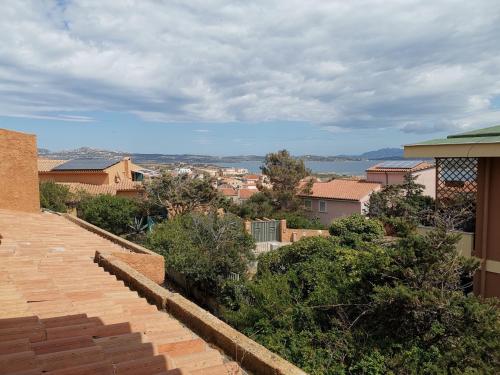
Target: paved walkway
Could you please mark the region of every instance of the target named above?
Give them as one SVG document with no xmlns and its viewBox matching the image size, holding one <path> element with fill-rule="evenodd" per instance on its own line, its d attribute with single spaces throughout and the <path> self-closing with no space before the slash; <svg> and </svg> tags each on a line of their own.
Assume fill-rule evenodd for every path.
<svg viewBox="0 0 500 375">
<path fill-rule="evenodd" d="M 30 214 L 0 210 L 0 233 L 2 237 L 0 247 L 0 374 L 24 375 L 45 374 L 57 375 L 110 374 L 123 375 L 240 374 L 242 370 L 233 362 L 226 362 L 221 354 L 168 314 L 160 311 L 92 261 L 96 250 L 126 251 L 118 246 L 70 222 L 62 217 L 50 213 Z"/>
</svg>

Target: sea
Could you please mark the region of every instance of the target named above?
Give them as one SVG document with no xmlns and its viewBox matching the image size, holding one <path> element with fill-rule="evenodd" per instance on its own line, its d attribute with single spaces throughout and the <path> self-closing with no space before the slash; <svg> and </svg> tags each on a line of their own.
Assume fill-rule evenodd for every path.
<svg viewBox="0 0 500 375">
<path fill-rule="evenodd" d="M 365 170 L 374 165 L 383 162 L 383 160 L 343 160 L 339 161 L 305 161 L 306 167 L 312 170 L 313 173 L 333 173 L 341 175 L 351 175 L 358 176 L 365 175 Z M 243 161 L 245 162 L 227 163 L 214 163 L 214 165 L 224 167 L 245 168 L 252 173 L 261 173 L 260 167 L 263 163 L 260 161 Z"/>
</svg>

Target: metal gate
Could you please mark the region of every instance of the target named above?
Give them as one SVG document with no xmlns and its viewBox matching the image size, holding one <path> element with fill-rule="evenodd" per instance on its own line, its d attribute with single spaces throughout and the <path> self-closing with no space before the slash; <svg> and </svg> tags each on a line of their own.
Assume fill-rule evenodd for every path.
<svg viewBox="0 0 500 375">
<path fill-rule="evenodd" d="M 279 234 L 280 222 L 277 220 L 270 220 L 266 221 L 252 221 L 251 226 L 251 231 L 252 235 L 256 242 L 279 241 Z"/>
</svg>

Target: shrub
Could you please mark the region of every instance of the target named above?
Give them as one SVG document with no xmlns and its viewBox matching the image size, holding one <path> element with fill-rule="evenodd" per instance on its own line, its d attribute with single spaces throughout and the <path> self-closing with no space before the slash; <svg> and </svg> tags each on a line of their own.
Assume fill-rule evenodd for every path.
<svg viewBox="0 0 500 375">
<path fill-rule="evenodd" d="M 273 214 L 274 218 L 279 219 L 285 219 L 287 222 L 287 227 L 293 229 L 326 229 L 326 226 L 321 223 L 318 218 L 312 219 L 308 218 L 300 212 L 280 212 Z"/>
<path fill-rule="evenodd" d="M 329 229 L 330 235 L 339 237 L 341 245 L 357 248 L 364 242 L 371 242 L 384 236 L 384 228 L 381 222 L 376 219 L 371 219 L 359 214 L 355 214 L 350 216 L 334 220 Z"/>
<path fill-rule="evenodd" d="M 496 306 L 497 300 L 484 300 L 462 293 L 460 275 L 473 273 L 477 266 L 474 261 L 461 258 L 454 249 L 456 238 L 440 230 L 424 236 L 411 235 L 392 245 L 372 243 L 360 250 L 337 245 L 334 238 L 307 238 L 264 255 L 260 258 L 259 271 L 254 279 L 232 288 L 224 315 L 229 322 L 244 333 L 312 374 L 500 374 L 500 311 Z M 351 223 L 364 221 L 351 219 L 342 221 L 341 234 L 345 238 Z M 373 225 L 374 239 L 381 231 L 380 223 Z"/>
<path fill-rule="evenodd" d="M 134 219 L 139 212 L 138 203 L 132 199 L 118 196 L 104 195 L 86 196 L 79 203 L 77 211 L 79 217 L 103 229 L 115 234 L 120 235 L 125 234 L 131 231 L 130 227 L 133 223 Z"/>
<path fill-rule="evenodd" d="M 68 187 L 56 183 L 51 181 L 46 182 L 41 182 L 39 187 L 40 193 L 40 201 L 41 207 L 54 211 L 59 212 L 67 212 L 68 208 L 67 204 L 71 199 L 72 195 L 70 192 Z"/>
<path fill-rule="evenodd" d="M 239 274 L 241 278 L 245 276 L 248 262 L 252 259 L 251 251 L 254 247 L 254 240 L 245 232 L 242 220 L 233 214 L 218 215 L 215 211 L 208 214 L 194 213 L 182 215 L 154 227 L 153 231 L 148 235 L 147 242 L 148 247 L 165 257 L 166 266 L 172 268 L 176 271 L 185 275 L 187 280 L 194 285 L 210 294 L 216 295 L 221 286 L 231 273 Z"/>
</svg>

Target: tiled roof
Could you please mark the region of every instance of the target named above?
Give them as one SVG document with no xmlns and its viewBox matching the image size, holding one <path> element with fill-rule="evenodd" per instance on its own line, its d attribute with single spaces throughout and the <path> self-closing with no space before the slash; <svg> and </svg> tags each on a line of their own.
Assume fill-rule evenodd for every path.
<svg viewBox="0 0 500 375">
<path fill-rule="evenodd" d="M 128 191 L 139 190 L 143 188 L 143 184 L 142 183 L 129 180 L 125 180 L 117 184 L 111 185 L 114 186 L 117 191 Z"/>
<path fill-rule="evenodd" d="M 261 176 L 260 175 L 252 174 L 247 174 L 249 175 L 245 175 L 244 178 L 248 180 L 259 180 Z"/>
<path fill-rule="evenodd" d="M 72 182 L 68 183 L 57 183 L 66 186 L 69 188 L 70 192 L 75 193 L 82 191 L 92 195 L 108 194 L 109 195 L 116 195 L 117 190 L 115 186 L 111 185 L 98 185 L 81 183 Z"/>
<path fill-rule="evenodd" d="M 118 191 L 129 191 L 140 190 L 143 184 L 132 181 L 125 181 L 117 184 L 109 185 L 98 185 L 81 183 L 73 182 L 69 182 L 57 183 L 68 187 L 72 193 L 76 193 L 80 191 L 83 191 L 92 195 L 108 194 L 109 195 L 116 195 Z"/>
<path fill-rule="evenodd" d="M 47 213 L 31 214 L 0 210 L 0 226 L 3 238 L 0 249 L 0 374 L 109 375 L 240 374 L 240 368 L 233 362 L 227 363 L 221 354 L 170 315 L 159 310 L 93 262 L 95 250 L 117 252 L 126 251 L 119 246 L 79 227 L 61 216 Z"/>
<path fill-rule="evenodd" d="M 298 194 L 301 196 L 307 196 L 315 198 L 337 199 L 344 200 L 351 200 L 358 201 L 372 192 L 380 189 L 382 184 L 356 180 L 346 179 L 336 179 L 328 182 L 317 182 L 312 185 L 311 194 Z"/>
<path fill-rule="evenodd" d="M 256 189 L 239 189 L 238 191 L 238 195 L 240 199 L 247 199 L 258 192 L 258 190 Z"/>
<path fill-rule="evenodd" d="M 217 190 L 223 194 L 221 195 L 228 196 L 237 196 L 238 194 L 236 190 L 232 188 L 220 188 Z"/>
<path fill-rule="evenodd" d="M 46 172 L 50 171 L 54 168 L 68 161 L 66 160 L 45 159 L 38 159 L 38 172 Z"/>
<path fill-rule="evenodd" d="M 415 172 L 431 168 L 435 167 L 434 166 L 434 164 L 423 161 L 417 165 L 410 168 L 385 168 L 379 164 L 383 164 L 384 163 L 380 163 L 371 167 L 366 170 L 368 172 L 395 172 L 399 173 L 404 172 L 408 173 L 409 172 Z"/>
</svg>

